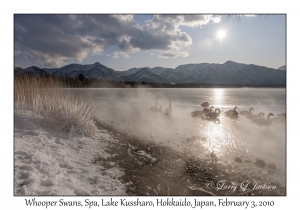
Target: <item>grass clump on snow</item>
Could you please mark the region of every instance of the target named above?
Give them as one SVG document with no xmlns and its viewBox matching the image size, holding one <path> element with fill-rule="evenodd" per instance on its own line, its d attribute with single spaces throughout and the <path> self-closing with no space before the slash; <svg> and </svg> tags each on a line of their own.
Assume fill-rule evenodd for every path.
<svg viewBox="0 0 300 210">
<path fill-rule="evenodd" d="M 26 114 L 26 111 L 32 111 L 34 117 L 43 117 L 45 125 L 58 125 L 60 129 L 66 132 L 71 132 L 71 134 L 80 134 L 89 136 L 94 135 L 97 129 L 91 116 L 92 109 L 86 104 L 81 96 L 66 88 L 66 86 L 63 79 L 54 78 L 50 76 L 39 76 L 15 75 L 14 84 L 14 99 L 15 111 L 20 110 Z"/>
</svg>

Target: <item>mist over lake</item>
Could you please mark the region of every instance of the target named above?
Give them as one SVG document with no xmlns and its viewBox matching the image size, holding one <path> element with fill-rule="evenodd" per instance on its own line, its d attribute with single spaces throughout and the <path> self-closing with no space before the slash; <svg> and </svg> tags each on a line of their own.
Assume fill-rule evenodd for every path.
<svg viewBox="0 0 300 210">
<path fill-rule="evenodd" d="M 277 118 L 277 114 L 286 113 L 286 89 L 266 89 L 262 88 L 254 89 L 247 88 L 239 89 L 226 89 L 220 88 L 212 89 L 208 88 L 206 89 L 80 89 L 74 90 L 85 94 L 88 98 L 88 102 L 93 106 L 97 105 L 92 115 L 97 119 L 112 125 L 117 129 L 123 132 L 138 136 L 145 139 L 151 139 L 178 151 L 193 153 L 196 157 L 203 158 L 207 158 L 213 152 L 220 161 L 233 165 L 237 163 L 235 160 L 238 156 L 244 160 L 254 159 L 261 159 L 267 163 L 274 163 L 277 168 L 275 174 L 271 179 L 285 185 L 286 139 L 286 124 L 273 122 L 270 126 L 259 125 L 255 124 L 244 116 L 239 115 L 237 119 L 228 118 L 223 112 L 231 110 L 237 105 L 237 111 L 247 111 L 253 106 L 253 114 L 264 113 L 264 119 L 272 112 Z M 192 117 L 191 112 L 198 110 L 203 110 L 200 104 L 204 102 L 208 102 L 215 108 L 219 108 L 221 112 L 218 122 L 208 120 L 202 117 Z M 259 169 L 253 163 L 248 165 L 250 169 L 249 173 L 254 175 Z M 158 110 L 162 105 L 161 112 L 154 112 L 149 109 L 155 106 L 156 102 Z M 168 116 L 165 113 L 171 102 L 172 115 Z"/>
</svg>

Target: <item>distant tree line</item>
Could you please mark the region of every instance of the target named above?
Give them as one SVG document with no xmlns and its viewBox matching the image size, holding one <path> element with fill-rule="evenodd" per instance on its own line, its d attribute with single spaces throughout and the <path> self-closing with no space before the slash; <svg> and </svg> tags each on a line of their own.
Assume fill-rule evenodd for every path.
<svg viewBox="0 0 300 210">
<path fill-rule="evenodd" d="M 120 81 L 106 80 L 94 78 L 86 78 L 83 74 L 79 74 L 78 78 L 72 78 L 59 76 L 55 76 L 48 74 L 42 76 L 38 76 L 30 74 L 26 74 L 27 77 L 33 77 L 54 78 L 61 81 L 65 87 L 72 88 L 241 88 L 245 87 L 262 88 L 286 88 L 286 84 L 218 84 L 196 83 L 180 83 L 176 84 L 170 83 L 156 83 L 140 81 Z M 24 74 L 19 74 L 15 72 L 15 77 L 24 77 Z"/>
</svg>

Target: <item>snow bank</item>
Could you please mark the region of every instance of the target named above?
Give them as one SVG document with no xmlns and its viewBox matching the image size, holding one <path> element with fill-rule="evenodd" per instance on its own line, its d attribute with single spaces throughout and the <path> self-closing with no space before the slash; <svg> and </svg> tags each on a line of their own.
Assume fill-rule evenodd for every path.
<svg viewBox="0 0 300 210">
<path fill-rule="evenodd" d="M 123 174 L 120 168 L 116 165 L 109 169 L 105 169 L 103 165 L 93 163 L 94 156 L 105 158 L 111 156 L 104 151 L 109 142 L 114 140 L 105 132 L 98 131 L 95 136 L 90 138 L 82 136 L 72 136 L 67 133 L 59 131 L 55 128 L 43 127 L 42 124 L 43 120 L 32 117 L 27 112 L 26 116 L 21 114 L 15 114 L 14 121 L 14 194 L 17 195 L 125 195 L 125 187 L 117 178 Z"/>
</svg>

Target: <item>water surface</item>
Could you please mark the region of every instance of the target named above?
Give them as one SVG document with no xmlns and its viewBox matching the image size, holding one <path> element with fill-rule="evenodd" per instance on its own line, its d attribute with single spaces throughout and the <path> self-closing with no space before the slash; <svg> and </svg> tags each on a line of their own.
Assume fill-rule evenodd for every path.
<svg viewBox="0 0 300 210">
<path fill-rule="evenodd" d="M 273 123 L 270 127 L 257 125 L 253 123 L 245 117 L 240 115 L 237 119 L 232 119 L 225 116 L 224 112 L 238 106 L 237 111 L 249 110 L 250 106 L 254 108 L 253 114 L 263 112 L 265 116 L 270 113 L 277 114 L 286 112 L 286 90 L 272 88 L 268 89 L 262 88 L 231 88 L 225 89 L 221 88 L 193 89 L 126 89 L 84 89 L 76 90 L 85 94 L 89 98 L 89 102 L 97 106 L 93 114 L 97 119 L 112 125 L 121 131 L 136 135 L 143 138 L 149 138 L 180 151 L 188 151 L 198 157 L 203 158 L 207 158 L 213 151 L 219 160 L 231 164 L 237 164 L 234 160 L 237 157 L 247 160 L 263 159 L 267 163 L 274 163 L 277 168 L 271 178 L 285 185 L 286 143 L 286 128 L 285 123 Z M 214 122 L 200 118 L 191 117 L 191 112 L 197 110 L 203 110 L 200 104 L 207 101 L 215 107 L 220 109 L 221 113 L 219 123 Z M 162 105 L 162 113 L 156 113 L 149 110 L 154 106 L 156 102 L 159 109 Z M 168 116 L 164 114 L 167 107 L 171 102 L 172 115 Z M 190 143 L 186 140 L 195 136 L 195 141 Z M 258 168 L 253 164 L 251 166 L 255 172 Z"/>
</svg>

